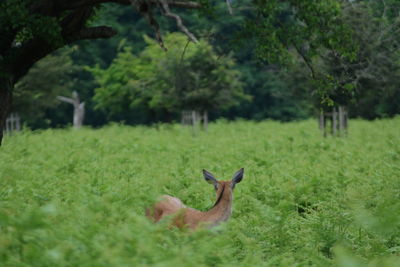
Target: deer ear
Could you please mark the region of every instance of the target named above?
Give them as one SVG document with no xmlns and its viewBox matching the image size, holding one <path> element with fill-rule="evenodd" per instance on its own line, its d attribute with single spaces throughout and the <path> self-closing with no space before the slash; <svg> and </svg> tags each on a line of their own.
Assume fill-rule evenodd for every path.
<svg viewBox="0 0 400 267">
<path fill-rule="evenodd" d="M 203 174 L 204 178 L 208 183 L 213 184 L 214 184 L 214 185 L 218 183 L 216 178 L 209 172 L 203 169 Z"/>
<path fill-rule="evenodd" d="M 242 168 L 234 174 L 232 180 L 232 182 L 233 188 L 235 184 L 240 183 L 243 177 L 244 172 L 244 168 Z"/>
</svg>

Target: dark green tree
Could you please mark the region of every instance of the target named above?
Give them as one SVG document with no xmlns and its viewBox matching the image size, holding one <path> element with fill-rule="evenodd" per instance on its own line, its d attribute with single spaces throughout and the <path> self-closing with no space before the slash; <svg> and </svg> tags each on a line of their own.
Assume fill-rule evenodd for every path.
<svg viewBox="0 0 400 267">
<path fill-rule="evenodd" d="M 14 98 L 12 110 L 18 112 L 22 117 L 25 122 L 34 127 L 44 127 L 43 123 L 50 123 L 50 121 L 39 120 L 44 116 L 46 110 L 57 107 L 60 103 L 56 98 L 59 95 L 71 95 L 71 90 L 75 85 L 75 80 L 71 78 L 75 72 L 80 70 L 72 61 L 70 57 L 71 49 L 63 49 L 55 53 L 47 56 L 43 59 L 35 64 L 21 80 L 15 85 L 14 92 Z"/>
<path fill-rule="evenodd" d="M 347 3 L 343 12 L 345 21 L 353 30 L 353 40 L 359 44 L 356 60 L 351 62 L 344 60 L 339 62 L 332 56 L 328 58 L 328 63 L 331 69 L 336 71 L 351 81 L 353 87 L 350 108 L 352 115 L 370 119 L 378 117 L 383 117 L 392 116 L 400 112 L 400 10 L 400 1 L 386 0 L 388 1 L 359 1 L 351 3 Z"/>
<path fill-rule="evenodd" d="M 343 1 L 342 5 L 343 9 L 338 21 L 352 31 L 352 42 L 356 49 L 354 58 L 345 57 L 330 46 L 320 50 L 312 62 L 303 61 L 302 66 L 291 68 L 291 72 L 297 72 L 297 76 L 303 76 L 303 81 L 296 84 L 305 88 L 309 88 L 311 95 L 320 85 L 325 86 L 323 92 L 330 101 L 322 103 L 316 94 L 313 100 L 314 105 L 319 108 L 329 108 L 329 105 L 341 105 L 350 107 L 350 115 L 371 119 L 377 117 L 392 116 L 400 112 L 400 93 L 399 89 L 400 59 L 400 36 L 398 32 L 400 25 L 400 3 L 396 1 Z M 307 79 L 308 73 L 304 71 L 305 64 L 310 64 L 314 75 L 322 79 L 311 80 Z"/>
<path fill-rule="evenodd" d="M 186 109 L 204 112 L 210 110 L 225 109 L 237 104 L 242 100 L 249 98 L 243 92 L 238 71 L 234 69 L 234 63 L 231 57 L 227 56 L 219 57 L 213 50 L 211 46 L 202 40 L 196 45 L 187 41 L 187 37 L 181 34 L 170 34 L 165 36 L 165 43 L 168 48 L 167 52 L 160 50 L 158 44 L 150 39 L 146 38 L 148 45 L 144 51 L 138 56 L 134 56 L 129 48 L 118 55 L 108 69 L 103 70 L 99 68 L 91 69 L 100 86 L 96 91 L 95 99 L 98 104 L 98 108 L 109 111 L 112 115 L 121 113 L 130 114 L 138 107 L 144 107 L 151 112 L 163 111 L 170 113 Z"/>
<path fill-rule="evenodd" d="M 354 60 L 356 56 L 357 47 L 352 41 L 352 32 L 349 26 L 342 19 L 342 2 L 339 0 L 318 0 L 314 1 L 304 0 L 293 0 L 285 1 L 275 0 L 267 1 L 262 0 L 254 2 L 256 7 L 256 17 L 248 21 L 244 34 L 255 39 L 257 44 L 256 49 L 256 53 L 260 59 L 268 63 L 278 63 L 288 65 L 292 64 L 300 57 L 308 68 L 310 72 L 310 78 L 314 80 L 312 94 L 319 96 L 319 102 L 332 102 L 330 96 L 332 91 L 336 90 L 338 81 L 330 73 L 323 69 L 318 69 L 316 66 L 321 54 L 328 50 L 333 51 L 338 57 L 346 59 L 350 61 Z"/>
<path fill-rule="evenodd" d="M 79 40 L 87 39 L 106 38 L 113 36 L 116 32 L 108 26 L 88 26 L 96 11 L 102 8 L 107 3 L 115 3 L 132 6 L 138 11 L 153 29 L 159 44 L 163 47 L 159 16 L 155 16 L 158 9 L 160 14 L 177 22 L 176 28 L 184 32 L 194 41 L 197 40 L 180 21 L 180 17 L 170 11 L 170 7 L 197 8 L 201 5 L 196 3 L 164 0 L 77 0 L 65 1 L 43 0 L 36 1 L 28 0 L 4 0 L 0 4 L 0 141 L 2 137 L 2 128 L 12 102 L 12 94 L 14 85 L 26 74 L 33 64 L 56 49 Z M 244 30 L 245 36 L 253 38 L 257 41 L 257 53 L 261 59 L 268 61 L 286 61 L 288 53 L 292 48 L 296 48 L 306 58 L 312 58 L 320 46 L 329 46 L 334 48 L 344 56 L 353 57 L 352 52 L 348 45 L 346 29 L 337 20 L 340 9 L 339 0 L 327 0 L 310 1 L 306 0 L 264 1 L 253 0 L 248 10 L 251 14 Z M 207 7 L 208 1 L 202 0 L 201 4 Z"/>
<path fill-rule="evenodd" d="M 98 8 L 99 10 L 106 2 L 132 6 L 145 18 L 155 31 L 158 41 L 162 44 L 159 26 L 153 15 L 153 9 L 161 8 L 164 15 L 176 19 L 170 11 L 169 7 L 196 8 L 200 7 L 197 3 L 162 0 L 157 1 L 111 0 L 76 0 L 66 1 L 44 0 L 35 1 L 31 0 L 5 0 L 0 2 L 0 143 L 3 136 L 3 127 L 7 116 L 12 104 L 14 86 L 29 70 L 37 61 L 59 48 L 79 40 L 87 39 L 108 38 L 116 34 L 115 30 L 107 26 L 87 26 Z"/>
</svg>

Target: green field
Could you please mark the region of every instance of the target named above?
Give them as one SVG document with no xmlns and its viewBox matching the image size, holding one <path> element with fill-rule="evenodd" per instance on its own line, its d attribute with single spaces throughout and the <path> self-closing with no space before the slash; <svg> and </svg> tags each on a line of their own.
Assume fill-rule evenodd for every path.
<svg viewBox="0 0 400 267">
<path fill-rule="evenodd" d="M 136 127 L 113 125 L 102 129 L 28 131 L 6 138 L 0 150 L 0 266 L 297 266 L 365 266 L 399 266 L 400 258 L 400 118 L 368 122 L 354 119 L 350 123 L 350 135 L 346 138 L 321 138 L 315 120 L 283 124 L 276 122 L 219 121 L 210 125 L 208 134 L 202 133 L 194 139 L 188 129 L 180 126 Z M 241 167 L 245 167 L 245 179 L 235 187 L 233 216 L 227 223 L 211 230 L 189 231 L 166 228 L 166 223 L 152 224 L 144 217 L 144 211 L 160 194 L 169 194 L 180 198 L 185 204 L 201 210 L 209 209 L 215 200 L 214 188 L 203 180 L 201 172 L 203 167 L 215 174 L 217 178 L 229 179 Z"/>
</svg>

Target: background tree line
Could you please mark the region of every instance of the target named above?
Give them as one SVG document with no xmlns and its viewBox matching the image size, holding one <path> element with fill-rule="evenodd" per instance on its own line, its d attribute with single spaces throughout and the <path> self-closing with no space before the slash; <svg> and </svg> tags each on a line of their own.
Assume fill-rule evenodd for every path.
<svg viewBox="0 0 400 267">
<path fill-rule="evenodd" d="M 56 101 L 56 95 L 69 95 L 74 90 L 78 91 L 82 100 L 86 102 L 86 125 L 99 126 L 111 121 L 122 121 L 132 124 L 145 124 L 178 120 L 180 110 L 193 108 L 210 110 L 210 117 L 244 118 L 259 120 L 268 118 L 286 121 L 306 118 L 314 115 L 323 100 L 324 104 L 340 103 L 350 107 L 350 116 L 370 119 L 392 116 L 400 112 L 399 54 L 400 4 L 396 0 L 376 1 L 324 1 L 314 10 L 305 6 L 307 1 L 270 1 L 270 5 L 264 6 L 251 5 L 249 1 L 245 3 L 232 3 L 233 15 L 229 14 L 225 3 L 217 3 L 218 7 L 209 13 L 187 12 L 180 14 L 186 25 L 200 40 L 199 44 L 187 43 L 187 37 L 178 34 L 164 35 L 167 53 L 148 37 L 152 32 L 144 18 L 123 6 L 109 4 L 104 8 L 98 10 L 94 18 L 94 25 L 107 24 L 118 30 L 119 35 L 109 40 L 82 41 L 54 53 L 37 63 L 16 86 L 13 110 L 21 114 L 31 128 L 58 127 L 71 122 L 72 107 Z M 164 33 L 178 31 L 175 22 L 160 17 Z M 259 25 L 248 23 L 255 18 L 265 22 Z M 299 17 L 314 28 L 302 27 Z M 317 17 L 318 12 L 338 12 L 338 14 L 321 14 Z M 338 9 L 331 9 L 332 4 L 337 4 Z M 349 35 L 342 39 L 337 34 Z M 334 20 L 321 20 L 321 16 Z M 254 7 L 262 11 L 254 13 Z M 302 14 L 303 9 L 310 12 Z"/>
</svg>

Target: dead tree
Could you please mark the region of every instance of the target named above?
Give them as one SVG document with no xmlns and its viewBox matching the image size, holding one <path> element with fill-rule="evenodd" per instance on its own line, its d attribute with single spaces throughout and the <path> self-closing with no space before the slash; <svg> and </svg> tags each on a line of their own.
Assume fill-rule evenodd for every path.
<svg viewBox="0 0 400 267">
<path fill-rule="evenodd" d="M 82 126 L 84 118 L 85 109 L 84 107 L 85 103 L 84 102 L 80 102 L 78 93 L 75 91 L 73 91 L 72 96 L 72 98 L 70 98 L 62 96 L 58 96 L 57 99 L 64 102 L 71 104 L 74 106 L 73 123 L 73 128 L 78 129 Z"/>
<path fill-rule="evenodd" d="M 346 136 L 348 127 L 348 114 L 347 109 L 343 106 L 334 106 L 331 111 L 327 111 L 322 108 L 320 112 L 319 123 L 319 127 L 322 133 L 325 138 L 329 133 L 335 136 Z"/>
</svg>

